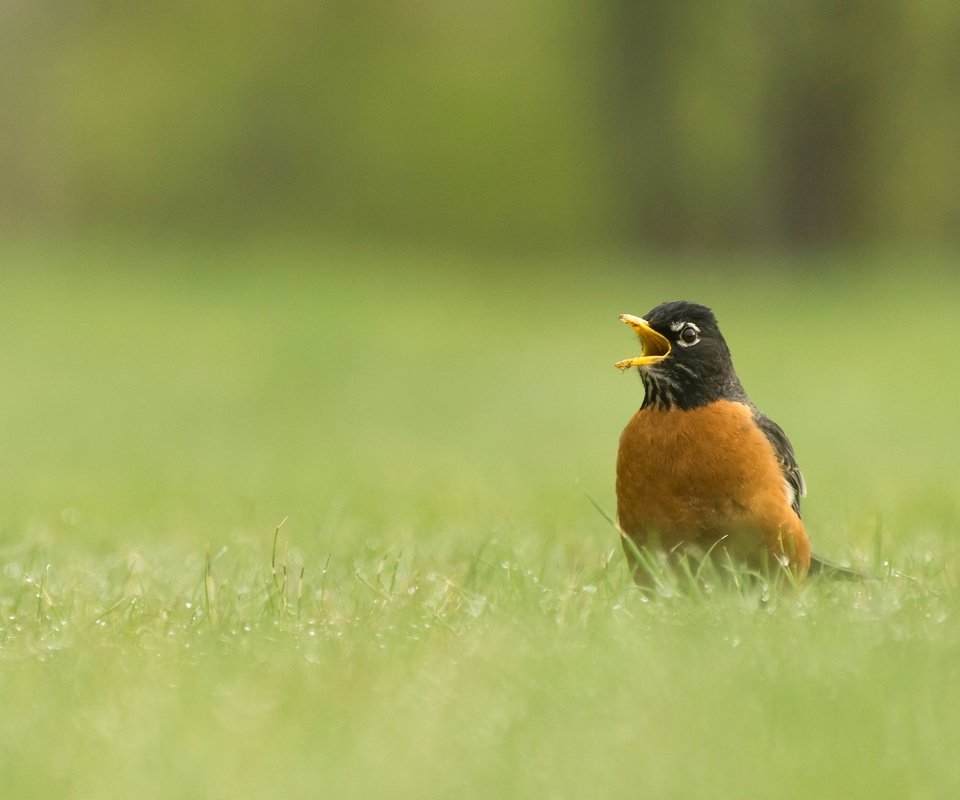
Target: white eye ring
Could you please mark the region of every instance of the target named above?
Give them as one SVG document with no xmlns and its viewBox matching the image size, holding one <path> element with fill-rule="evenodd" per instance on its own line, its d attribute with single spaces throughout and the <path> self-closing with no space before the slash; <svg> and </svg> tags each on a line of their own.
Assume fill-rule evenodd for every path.
<svg viewBox="0 0 960 800">
<path fill-rule="evenodd" d="M 700 330 L 694 323 L 684 323 L 680 329 L 677 340 L 677 344 L 682 347 L 690 347 L 696 345 L 700 340 Z M 693 332 L 693 338 L 685 338 L 689 332 Z"/>
</svg>

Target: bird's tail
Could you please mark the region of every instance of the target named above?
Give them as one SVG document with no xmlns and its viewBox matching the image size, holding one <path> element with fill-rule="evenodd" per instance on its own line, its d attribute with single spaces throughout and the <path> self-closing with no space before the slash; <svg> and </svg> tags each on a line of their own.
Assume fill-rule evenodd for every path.
<svg viewBox="0 0 960 800">
<path fill-rule="evenodd" d="M 811 558 L 808 575 L 813 576 L 821 576 L 826 578 L 844 580 L 868 580 L 874 577 L 867 573 L 848 567 L 841 565 L 813 554 Z"/>
</svg>

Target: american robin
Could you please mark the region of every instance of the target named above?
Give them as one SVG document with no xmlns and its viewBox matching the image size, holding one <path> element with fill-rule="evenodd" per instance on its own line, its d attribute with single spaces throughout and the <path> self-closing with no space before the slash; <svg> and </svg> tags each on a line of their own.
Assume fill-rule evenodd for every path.
<svg viewBox="0 0 960 800">
<path fill-rule="evenodd" d="M 643 403 L 621 434 L 617 463 L 617 512 L 627 557 L 639 583 L 647 577 L 636 555 L 648 547 L 670 553 L 721 554 L 752 568 L 767 569 L 779 562 L 801 579 L 809 572 L 835 572 L 850 578 L 858 574 L 811 555 L 809 540 L 800 515 L 800 500 L 807 490 L 792 445 L 781 428 L 752 404 L 735 372 L 728 347 L 709 308 L 684 300 L 659 304 L 643 318 L 625 314 L 619 318 L 634 330 L 642 342 L 642 355 L 617 362 L 619 369 L 638 368 L 645 392 Z"/>
</svg>

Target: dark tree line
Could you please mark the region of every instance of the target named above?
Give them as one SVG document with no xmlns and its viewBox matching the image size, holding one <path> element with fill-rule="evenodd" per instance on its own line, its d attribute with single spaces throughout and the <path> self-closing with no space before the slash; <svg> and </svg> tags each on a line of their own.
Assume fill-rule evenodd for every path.
<svg viewBox="0 0 960 800">
<path fill-rule="evenodd" d="M 441 3 L 356 0 L 226 4 L 205 0 L 116 3 L 86 1 L 71 4 L 15 2 L 0 7 L 0 225 L 41 230 L 121 225 L 132 229 L 218 231 L 286 228 L 340 236 L 443 239 L 480 245 L 614 242 L 699 247 L 786 246 L 810 247 L 866 243 L 956 243 L 960 220 L 960 7 L 948 0 L 809 2 L 629 0 Z"/>
</svg>

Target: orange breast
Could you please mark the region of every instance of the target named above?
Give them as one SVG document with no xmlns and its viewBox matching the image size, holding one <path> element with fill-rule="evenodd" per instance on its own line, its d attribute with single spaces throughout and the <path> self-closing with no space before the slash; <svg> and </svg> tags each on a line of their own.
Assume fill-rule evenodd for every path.
<svg viewBox="0 0 960 800">
<path fill-rule="evenodd" d="M 751 409 L 741 402 L 719 401 L 699 409 L 663 411 L 651 408 L 638 411 L 622 433 L 618 455 L 616 486 L 619 524 L 623 530 L 638 546 L 659 546 L 669 550 L 691 544 L 706 552 L 718 542 L 735 558 L 751 565 L 760 565 L 768 555 L 785 556 L 796 574 L 805 575 L 809 565 L 809 545 L 803 524 L 789 503 L 786 486 L 772 445 L 752 420 Z"/>
</svg>

